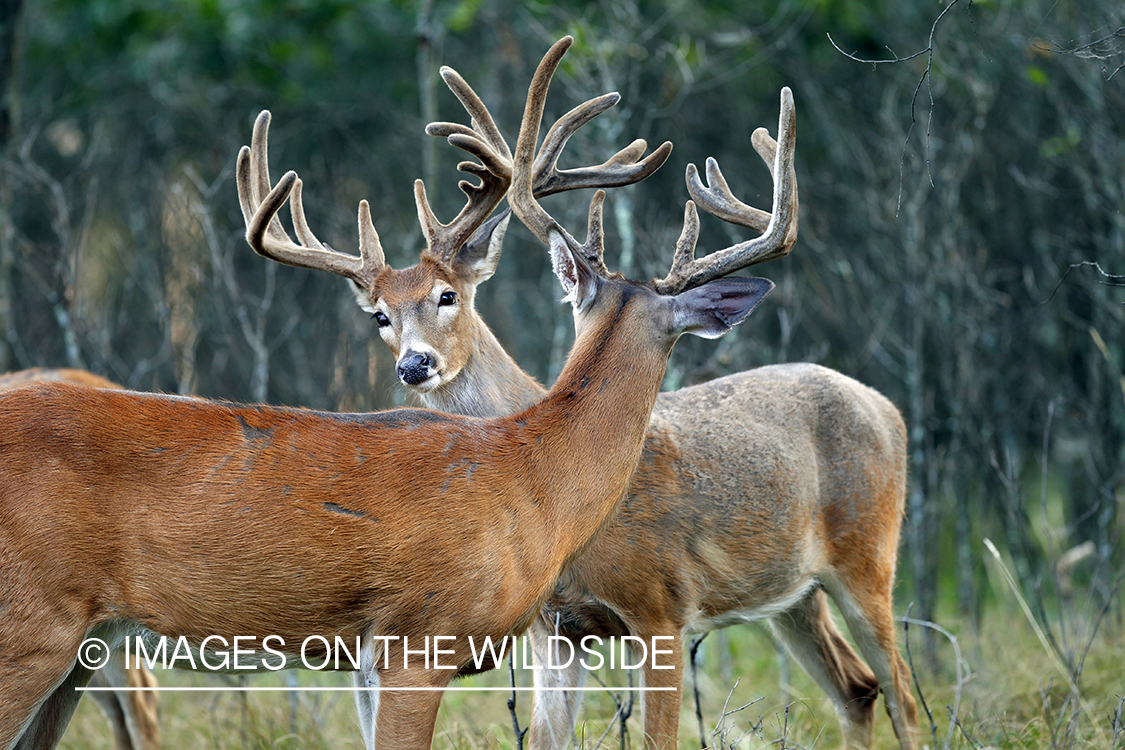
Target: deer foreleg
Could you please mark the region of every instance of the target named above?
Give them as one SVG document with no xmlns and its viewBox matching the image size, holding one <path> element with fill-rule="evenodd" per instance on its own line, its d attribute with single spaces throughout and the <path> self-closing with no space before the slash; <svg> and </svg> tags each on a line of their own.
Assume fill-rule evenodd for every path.
<svg viewBox="0 0 1125 750">
<path fill-rule="evenodd" d="M 582 691 L 567 690 L 583 686 L 587 671 L 581 664 L 580 656 L 572 641 L 566 641 L 571 647 L 571 651 L 559 641 L 552 641 L 549 637 L 555 635 L 545 622 L 537 619 L 529 630 L 533 652 L 533 679 L 535 689 L 529 738 L 531 750 L 560 750 L 571 746 L 583 695 Z"/>
<path fill-rule="evenodd" d="M 642 684 L 645 689 L 641 694 L 645 748 L 664 750 L 674 750 L 677 745 L 678 726 L 682 701 L 683 657 L 682 637 L 677 629 L 671 627 L 658 635 L 676 632 L 675 638 L 668 640 L 655 641 L 651 635 L 643 635 L 643 641 L 652 649 L 658 642 L 661 650 L 659 658 L 651 652 L 641 668 Z"/>
</svg>

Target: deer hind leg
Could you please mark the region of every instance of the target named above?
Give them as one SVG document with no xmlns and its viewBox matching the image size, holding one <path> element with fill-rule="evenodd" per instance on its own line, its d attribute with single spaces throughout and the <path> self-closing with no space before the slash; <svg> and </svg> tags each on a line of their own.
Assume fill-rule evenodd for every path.
<svg viewBox="0 0 1125 750">
<path fill-rule="evenodd" d="M 535 687 L 529 735 L 529 746 L 531 750 L 563 750 L 571 746 L 578 714 L 582 704 L 583 692 L 557 689 L 583 687 L 587 672 L 580 663 L 580 651 L 575 647 L 573 657 L 566 667 L 546 669 L 549 664 L 565 664 L 567 654 L 551 655 L 548 662 L 549 637 L 554 633 L 541 618 L 536 618 L 529 630 L 531 641 L 534 665 L 533 676 Z"/>
<path fill-rule="evenodd" d="M 840 578 L 826 577 L 825 582 L 827 590 L 839 607 L 851 633 L 865 659 L 877 678 L 896 735 L 903 750 L 914 750 L 917 746 L 917 709 L 911 690 L 910 672 L 901 656 L 896 642 L 891 590 L 893 575 L 889 573 L 880 580 L 874 580 L 869 567 L 864 568 L 865 574 L 846 576 L 839 570 Z M 893 565 L 880 567 L 893 572 Z"/>
<path fill-rule="evenodd" d="M 357 710 L 359 723 L 364 744 L 365 750 L 375 750 L 375 735 L 377 727 L 377 718 L 380 702 L 378 689 L 380 685 L 379 674 L 374 670 L 361 670 L 352 673 L 353 684 L 356 689 L 354 694 Z"/>
<path fill-rule="evenodd" d="M 125 709 L 117 693 L 108 691 L 99 690 L 88 694 L 90 699 L 97 703 L 111 728 L 114 739 L 113 750 L 134 750 L 128 727 Z M 103 671 L 94 674 L 89 683 L 89 687 L 104 688 L 114 687 Z"/>
<path fill-rule="evenodd" d="M 129 669 L 123 652 L 116 652 L 104 669 L 93 675 L 89 686 L 107 688 L 127 687 L 135 689 L 128 691 L 98 691 L 89 693 L 90 697 L 98 703 L 113 732 L 115 750 L 159 750 L 159 727 L 157 719 L 158 693 L 136 689 L 157 687 L 156 677 L 145 667 Z"/>
<path fill-rule="evenodd" d="M 137 690 L 128 693 L 125 697 L 129 705 L 127 716 L 130 734 L 133 742 L 133 750 L 158 750 L 160 744 L 159 737 L 159 727 L 157 715 L 158 693 L 150 690 Z M 142 666 L 132 670 L 125 669 L 125 680 L 128 687 L 135 688 L 156 688 L 158 684 L 155 675 L 147 668 Z M 120 656 L 120 665 L 125 668 L 125 657 L 123 652 Z"/>
<path fill-rule="evenodd" d="M 871 746 L 875 703 L 878 696 L 879 683 L 872 671 L 856 654 L 840 633 L 832 619 L 825 592 L 817 589 L 791 609 L 770 619 L 771 629 L 798 663 L 829 697 L 842 724 L 845 747 L 849 750 L 865 750 Z"/>
</svg>

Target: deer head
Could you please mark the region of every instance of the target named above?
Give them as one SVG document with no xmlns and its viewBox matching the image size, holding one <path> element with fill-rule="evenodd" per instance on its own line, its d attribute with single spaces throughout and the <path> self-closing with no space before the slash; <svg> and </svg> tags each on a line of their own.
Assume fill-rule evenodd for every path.
<svg viewBox="0 0 1125 750">
<path fill-rule="evenodd" d="M 350 279 L 360 307 L 372 314 L 382 338 L 395 357 L 399 381 L 420 393 L 429 406 L 467 413 L 487 414 L 516 411 L 542 395 L 543 390 L 508 357 L 474 307 L 476 286 L 491 277 L 496 268 L 509 215 L 507 211 L 488 219 L 511 184 L 512 153 L 482 101 L 455 70 L 444 66 L 440 74 L 470 115 L 471 127 L 453 123 L 432 123 L 426 132 L 444 137 L 480 160 L 460 162 L 458 170 L 479 177 L 479 185 L 463 180 L 459 186 L 469 199 L 459 215 L 447 225 L 441 224 L 431 210 L 422 180 L 415 181 L 415 196 L 419 219 L 427 244 L 417 264 L 398 271 L 387 264 L 365 200 L 359 207 L 359 257 L 335 251 L 319 241 L 309 229 L 303 213 L 301 181 L 290 171 L 277 184 L 293 183 L 290 202 L 298 243 L 291 240 L 275 215 L 281 204 L 259 211 L 271 188 L 268 172 L 268 112 L 262 112 L 256 120 L 251 147 L 242 149 L 238 163 L 238 187 L 250 245 L 261 255 L 291 265 L 329 271 Z M 672 150 L 669 142 L 644 157 L 648 145 L 639 138 L 601 165 L 560 171 L 556 165 L 567 140 L 584 124 L 616 104 L 620 95 L 608 94 L 581 104 L 559 119 L 546 138 L 537 158 L 534 191 L 538 197 L 576 188 L 624 185 L 644 179 L 662 165 Z M 452 390 L 449 385 L 468 368 L 475 388 Z"/>
<path fill-rule="evenodd" d="M 704 208 L 719 217 L 747 227 L 764 228 L 762 236 L 712 253 L 698 260 L 694 254 L 700 226 L 694 200 L 686 203 L 683 230 L 675 249 L 671 270 L 665 278 L 648 282 L 630 281 L 608 271 L 604 261 L 604 239 L 601 216 L 604 192 L 599 189 L 590 206 L 587 240 L 581 244 L 550 216 L 536 200 L 534 152 L 550 79 L 572 41 L 568 36 L 554 45 L 540 64 L 532 82 L 516 148 L 509 200 L 516 215 L 549 247 L 554 270 L 573 306 L 578 332 L 606 304 L 616 304 L 639 295 L 647 298 L 651 310 L 650 325 L 637 335 L 677 337 L 685 332 L 711 339 L 722 335 L 745 317 L 774 285 L 766 279 L 722 278 L 733 271 L 787 254 L 795 243 L 797 228 L 795 174 L 792 166 L 795 138 L 792 95 L 788 88 L 783 89 L 778 145 L 761 129 L 755 135 L 755 147 L 771 164 L 774 181 L 773 208 L 768 214 L 745 205 L 733 197 L 714 159 L 707 162 L 708 187 L 701 184 L 694 164 L 687 169 L 688 188 Z"/>
</svg>

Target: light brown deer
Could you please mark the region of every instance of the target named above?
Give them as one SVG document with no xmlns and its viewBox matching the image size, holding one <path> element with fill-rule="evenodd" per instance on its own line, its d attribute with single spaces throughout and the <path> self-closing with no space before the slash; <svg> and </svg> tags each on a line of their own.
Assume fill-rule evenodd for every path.
<svg viewBox="0 0 1125 750">
<path fill-rule="evenodd" d="M 66 382 L 98 388 L 124 389 L 121 385 L 85 370 L 66 368 L 50 368 L 36 367 L 0 375 L 0 392 L 38 382 Z"/>
<path fill-rule="evenodd" d="M 113 733 L 115 750 L 159 750 L 159 727 L 157 719 L 158 693 L 139 689 L 156 687 L 155 675 L 143 665 L 135 669 L 126 669 L 124 654 L 120 653 L 105 667 L 93 675 L 89 686 L 104 688 L 127 688 L 121 691 L 100 690 L 89 693 L 107 719 Z M 0 391 L 42 382 L 65 382 L 95 388 L 124 389 L 121 385 L 88 371 L 68 368 L 46 368 L 38 367 L 0 375 Z"/>
<path fill-rule="evenodd" d="M 716 338 L 744 319 L 773 285 L 764 279 L 696 278 L 679 293 L 659 293 L 649 285 L 598 275 L 601 262 L 586 256 L 600 246 L 600 200 L 591 209 L 592 238 L 584 248 L 553 232 L 551 261 L 572 303 L 580 332 L 556 384 L 538 403 L 511 417 L 477 419 L 415 409 L 348 415 L 43 383 L 0 395 L 0 749 L 54 747 L 91 672 L 75 659 L 83 639 L 97 635 L 113 643 L 134 632 L 186 638 L 198 647 L 207 636 L 277 636 L 272 647 L 294 661 L 307 636 L 361 638 L 363 645 L 357 686 L 381 690 L 359 693 L 365 745 L 406 750 L 429 747 L 442 689 L 473 656 L 467 636 L 499 638 L 527 630 L 565 567 L 585 548 L 619 503 L 640 458 L 650 414 L 674 341 L 685 332 Z M 745 264 L 784 244 L 792 229 L 791 187 L 783 173 L 768 233 L 741 251 Z M 273 229 L 277 209 L 290 197 L 297 176 L 288 172 L 259 204 L 248 233 L 252 245 L 285 245 Z M 410 668 L 404 641 L 453 635 L 441 659 L 447 669 Z M 534 103 L 570 40 L 552 46 L 533 80 L 528 101 Z M 361 221 L 361 244 L 372 258 L 379 242 L 370 221 Z M 481 213 L 480 193 L 471 191 L 463 218 Z M 522 150 L 517 148 L 514 178 L 520 184 Z"/>
<path fill-rule="evenodd" d="M 914 747 L 917 722 L 907 671 L 895 645 L 892 590 L 905 485 L 905 433 L 898 411 L 883 396 L 847 377 L 813 364 L 763 367 L 658 396 L 638 472 L 615 519 L 567 571 L 532 632 L 537 645 L 556 629 L 577 641 L 586 635 L 675 635 L 675 663 L 682 664 L 682 637 L 736 623 L 765 619 L 798 662 L 825 691 L 840 718 L 847 747 L 870 747 L 876 696 L 881 687 L 902 748 Z M 374 314 L 381 335 L 398 360 L 399 377 L 431 408 L 478 416 L 514 413 L 541 398 L 546 391 L 510 358 L 472 306 L 476 289 L 497 267 L 502 233 L 483 232 L 472 241 L 397 272 L 380 259 L 366 279 L 351 275 L 361 306 Z M 469 150 L 498 175 L 510 175 L 511 159 L 485 107 L 459 75 L 446 67 L 441 75 L 469 112 L 475 129 L 451 123 L 433 123 L 427 130 Z M 690 166 L 687 185 L 694 199 L 719 218 L 764 232 L 771 215 L 744 205 L 731 194 L 715 161 L 707 160 L 707 187 Z M 569 743 L 581 693 L 537 691 L 530 742 L 537 749 Z M 542 184 L 566 184 L 555 167 L 563 145 L 576 126 L 604 110 L 584 109 L 617 95 L 607 95 L 573 110 L 549 131 L 535 164 L 533 194 L 543 196 Z M 650 745 L 665 748 L 675 742 L 680 708 L 679 694 L 646 693 L 643 724 Z M 792 153 L 783 148 L 779 167 L 776 143 L 760 128 L 751 140 L 778 180 L 778 169 L 792 170 Z M 570 670 L 534 672 L 543 687 L 579 686 L 584 676 L 577 662 Z M 836 601 L 871 668 L 858 658 L 831 620 L 826 592 Z M 792 144 L 792 103 L 783 93 L 778 137 Z M 681 685 L 682 672 L 644 671 L 645 685 Z M 290 256 L 281 261 L 339 273 L 319 256 Z M 264 132 L 255 156 L 265 164 Z M 798 200 L 794 181 L 792 197 L 794 217 Z"/>
</svg>

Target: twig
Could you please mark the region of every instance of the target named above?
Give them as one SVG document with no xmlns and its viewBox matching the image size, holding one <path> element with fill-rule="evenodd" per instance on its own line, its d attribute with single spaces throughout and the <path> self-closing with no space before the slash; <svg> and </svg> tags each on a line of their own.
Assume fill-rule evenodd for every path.
<svg viewBox="0 0 1125 750">
<path fill-rule="evenodd" d="M 1119 700 L 1115 712 L 1109 716 L 1112 732 L 1113 730 L 1112 747 L 1115 748 L 1121 746 L 1125 746 L 1125 725 L 1123 725 L 1123 708 L 1125 708 L 1125 696 L 1119 694 L 1116 696 Z"/>
<path fill-rule="evenodd" d="M 697 658 L 699 647 L 710 631 L 693 639 L 689 652 L 689 658 L 692 681 L 696 715 L 698 721 L 701 750 L 707 750 L 708 746 L 706 738 L 701 701 L 698 676 L 698 663 Z"/>
<path fill-rule="evenodd" d="M 908 606 L 905 618 L 903 622 L 904 628 L 904 644 L 908 663 L 917 693 L 918 693 L 922 706 L 930 724 L 933 741 L 936 747 L 937 741 L 937 729 L 934 721 L 932 712 L 929 707 L 920 683 L 917 672 L 913 664 L 911 648 L 909 638 L 910 613 L 915 603 L 911 602 Z"/>
<path fill-rule="evenodd" d="M 1121 50 L 1100 52 L 1096 48 L 1114 39 L 1125 39 L 1125 26 L 1124 26 L 1109 34 L 1086 44 L 1071 48 L 1064 48 L 1057 44 L 1052 49 L 1036 45 L 1037 49 L 1051 53 L 1069 55 L 1080 58 L 1091 59 L 1096 59 L 1104 63 L 1108 61 L 1117 54 L 1122 54 Z M 1125 68 L 1124 62 L 1107 75 L 1105 80 L 1109 81 L 1119 72 Z M 1108 68 L 1104 65 L 1103 71 Z"/>
<path fill-rule="evenodd" d="M 514 665 L 514 654 L 515 648 L 508 652 L 509 660 L 510 683 L 513 689 L 507 703 L 508 708 L 511 716 L 515 737 L 517 750 L 523 750 L 523 740 L 528 730 L 527 727 L 521 730 L 516 709 L 516 683 Z"/>
<path fill-rule="evenodd" d="M 943 744 L 944 750 L 949 750 L 957 723 L 964 681 L 962 670 L 963 663 L 957 638 L 949 631 L 943 627 L 930 621 L 925 621 L 907 617 L 895 618 L 904 623 L 914 624 L 934 630 L 946 637 L 950 642 L 954 650 L 956 674 L 956 685 L 954 703 L 950 709 L 950 723 L 946 738 Z"/>
<path fill-rule="evenodd" d="M 621 730 L 620 740 L 623 749 L 627 738 L 627 728 L 626 723 L 631 714 L 635 698 L 635 691 L 629 691 L 629 703 L 624 703 L 619 697 L 600 677 L 596 672 L 590 672 L 591 675 L 598 684 L 602 686 L 610 696 L 616 705 L 616 712 L 605 730 L 595 743 L 593 747 L 601 747 L 602 743 L 617 723 Z M 627 671 L 629 682 L 629 686 L 632 687 L 632 670 Z"/>
<path fill-rule="evenodd" d="M 729 692 L 724 704 L 722 713 L 711 735 L 712 744 L 716 747 L 722 748 L 725 743 L 725 738 L 727 734 L 733 727 L 722 729 L 727 718 L 732 715 L 740 712 L 764 699 L 764 697 L 757 698 L 735 709 L 728 710 L 729 704 L 735 690 L 740 683 L 737 679 Z"/>
<path fill-rule="evenodd" d="M 1098 262 L 1094 261 L 1082 261 L 1070 265 L 1056 284 L 1048 298 L 1039 304 L 1044 305 L 1051 301 L 1070 273 L 1072 271 L 1077 268 L 1087 266 L 1092 266 L 1103 276 L 1113 281 L 1094 281 L 1098 284 L 1108 286 L 1114 286 L 1121 287 L 1125 286 L 1125 275 L 1111 274 L 1102 269 Z"/>
<path fill-rule="evenodd" d="M 984 750 L 985 746 L 968 733 L 963 724 L 959 720 L 955 723 L 962 735 L 974 748 L 978 748 L 980 750 Z"/>
<path fill-rule="evenodd" d="M 624 707 L 619 711 L 618 718 L 620 730 L 620 744 L 621 750 L 626 750 L 627 745 L 628 733 L 627 722 L 631 715 L 635 702 L 636 692 L 631 690 L 628 693 L 628 700 Z M 633 670 L 627 670 L 628 681 L 630 689 L 633 685 Z"/>
<path fill-rule="evenodd" d="M 876 67 L 881 64 L 894 64 L 906 62 L 922 56 L 926 56 L 926 67 L 916 86 L 912 96 L 910 109 L 911 123 L 904 141 L 900 166 L 900 184 L 896 215 L 901 208 L 905 163 L 905 153 L 917 122 L 916 106 L 919 94 L 925 83 L 930 106 L 926 129 L 924 155 L 930 186 L 934 186 L 930 161 L 929 150 L 932 116 L 934 108 L 934 99 L 931 73 L 935 48 L 934 39 L 938 25 L 944 17 L 960 0 L 951 0 L 936 18 L 931 26 L 927 47 L 913 54 L 902 57 L 896 55 L 890 59 L 878 60 L 861 58 L 840 48 L 829 34 L 828 39 L 834 48 L 849 59 Z M 888 46 L 888 50 L 894 56 L 893 52 Z"/>
</svg>

